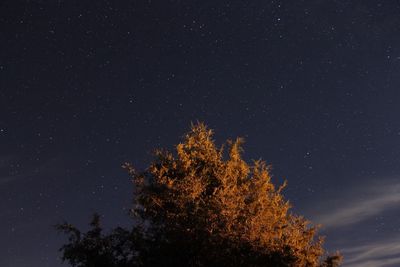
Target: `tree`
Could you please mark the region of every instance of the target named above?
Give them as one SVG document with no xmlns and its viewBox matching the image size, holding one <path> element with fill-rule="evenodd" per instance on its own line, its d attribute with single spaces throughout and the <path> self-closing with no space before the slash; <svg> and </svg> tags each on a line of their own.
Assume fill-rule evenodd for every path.
<svg viewBox="0 0 400 267">
<path fill-rule="evenodd" d="M 72 266 L 86 267 L 91 266 L 293 266 L 328 267 L 339 266 L 342 256 L 338 254 L 327 256 L 323 248 L 323 238 L 316 235 L 317 227 L 302 217 L 290 213 L 290 203 L 284 199 L 281 193 L 286 183 L 277 188 L 271 183 L 270 169 L 265 162 L 258 160 L 248 164 L 241 158 L 243 140 L 239 138 L 234 141 L 228 140 L 224 146 L 217 148 L 213 139 L 213 132 L 203 124 L 192 125 L 191 131 L 184 137 L 183 142 L 177 145 L 175 153 L 163 150 L 156 150 L 154 160 L 145 172 L 137 172 L 128 162 L 123 165 L 130 175 L 135 186 L 133 214 L 137 224 L 130 231 L 119 228 L 107 235 L 103 235 L 99 223 L 98 216 L 94 217 L 91 230 L 82 236 L 79 230 L 67 223 L 57 227 L 70 235 L 69 243 L 62 247 L 63 259 L 68 261 Z"/>
</svg>

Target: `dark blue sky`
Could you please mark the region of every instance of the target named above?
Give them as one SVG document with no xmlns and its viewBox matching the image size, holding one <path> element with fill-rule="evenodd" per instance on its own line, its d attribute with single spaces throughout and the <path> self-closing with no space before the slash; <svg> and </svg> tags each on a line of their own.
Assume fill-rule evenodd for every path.
<svg viewBox="0 0 400 267">
<path fill-rule="evenodd" d="M 0 5 L 0 267 L 61 267 L 57 250 L 66 239 L 51 228 L 64 220 L 84 227 L 92 212 L 99 211 L 107 226 L 127 225 L 132 190 L 129 178 L 120 167 L 122 162 L 129 161 L 142 170 L 151 159 L 151 151 L 158 147 L 172 148 L 189 128 L 190 122 L 200 120 L 215 130 L 217 143 L 238 136 L 245 137 L 246 159 L 262 158 L 272 165 L 274 178 L 278 184 L 287 179 L 289 184 L 285 194 L 292 203 L 295 211 L 323 225 L 327 248 L 332 251 L 339 249 L 345 256 L 345 267 L 400 266 L 400 212 L 400 5 L 395 1 L 139 1 L 30 1 L 4 0 Z"/>
</svg>

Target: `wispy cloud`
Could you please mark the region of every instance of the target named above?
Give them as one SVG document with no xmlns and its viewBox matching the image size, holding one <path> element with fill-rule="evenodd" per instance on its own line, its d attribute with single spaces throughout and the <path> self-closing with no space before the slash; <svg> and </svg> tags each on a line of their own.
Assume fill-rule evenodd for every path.
<svg viewBox="0 0 400 267">
<path fill-rule="evenodd" d="M 382 183 L 378 185 L 368 185 L 354 192 L 349 196 L 344 198 L 338 203 L 336 203 L 334 208 L 327 208 L 326 211 L 315 216 L 314 221 L 323 225 L 324 228 L 337 228 L 356 224 L 371 218 L 385 211 L 400 206 L 400 181 L 395 181 L 391 180 L 390 182 Z"/>
<path fill-rule="evenodd" d="M 342 253 L 345 254 L 345 258 L 344 267 L 381 267 L 400 266 L 400 242 L 399 244 L 400 237 L 396 239 L 384 240 L 370 244 L 358 246 L 342 250 Z"/>
<path fill-rule="evenodd" d="M 372 219 L 389 214 L 393 214 L 393 211 L 400 208 L 400 179 L 376 179 L 374 183 L 369 182 L 362 185 L 358 184 L 353 187 L 347 187 L 348 191 L 342 191 L 338 198 L 332 198 L 319 208 L 323 209 L 320 212 L 314 211 L 313 221 L 322 225 L 327 232 L 342 233 L 346 233 L 350 230 L 353 235 L 355 231 L 361 231 L 358 240 L 345 240 L 347 236 L 341 236 L 337 238 L 342 245 L 345 241 L 346 245 L 340 248 L 340 252 L 344 255 L 344 267 L 391 267 L 400 266 L 400 235 L 395 239 L 392 234 L 389 238 L 384 239 L 380 238 L 377 240 L 368 233 L 364 232 L 370 225 Z M 365 238 L 371 238 L 367 242 Z"/>
<path fill-rule="evenodd" d="M 0 185 L 2 185 L 17 179 L 19 177 L 13 176 L 3 176 L 5 177 L 0 177 Z"/>
<path fill-rule="evenodd" d="M 0 186 L 4 185 L 20 180 L 34 177 L 43 176 L 44 174 L 57 173 L 59 170 L 61 161 L 58 161 L 58 158 L 51 158 L 45 159 L 39 164 L 35 165 L 23 158 L 16 158 L 18 157 L 0 155 Z M 13 165 L 18 167 L 13 171 Z M 20 169 L 19 165 L 25 166 Z"/>
</svg>

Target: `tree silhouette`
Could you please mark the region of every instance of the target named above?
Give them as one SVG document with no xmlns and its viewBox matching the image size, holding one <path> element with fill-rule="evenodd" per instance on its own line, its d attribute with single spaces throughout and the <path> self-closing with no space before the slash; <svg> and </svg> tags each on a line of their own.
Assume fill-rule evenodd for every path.
<svg viewBox="0 0 400 267">
<path fill-rule="evenodd" d="M 177 145 L 174 153 L 162 150 L 156 150 L 154 160 L 145 172 L 138 172 L 127 162 L 123 166 L 132 178 L 134 185 L 134 205 L 132 213 L 136 223 L 132 230 L 117 228 L 107 235 L 102 234 L 98 215 L 95 215 L 91 224 L 92 229 L 84 234 L 69 224 L 58 225 L 58 229 L 69 234 L 69 242 L 62 247 L 63 259 L 72 265 L 80 267 L 99 266 L 291 266 L 330 267 L 339 266 L 342 258 L 340 254 L 326 255 L 322 245 L 324 239 L 316 235 L 317 228 L 304 218 L 290 213 L 290 203 L 284 199 L 281 193 L 287 183 L 277 188 L 272 184 L 269 168 L 263 161 L 258 160 L 248 164 L 241 157 L 243 139 L 238 138 L 234 141 L 228 140 L 224 146 L 217 148 L 213 139 L 213 132 L 199 122 L 185 136 L 183 142 Z"/>
</svg>

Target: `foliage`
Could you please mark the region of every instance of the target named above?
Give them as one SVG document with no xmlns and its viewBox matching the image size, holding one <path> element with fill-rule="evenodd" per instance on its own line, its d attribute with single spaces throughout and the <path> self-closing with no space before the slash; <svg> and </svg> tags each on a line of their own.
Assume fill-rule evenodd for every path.
<svg viewBox="0 0 400 267">
<path fill-rule="evenodd" d="M 62 247 L 63 259 L 68 261 L 73 266 L 85 267 L 92 266 L 293 266 L 328 267 L 339 266 L 342 257 L 338 254 L 328 256 L 322 260 L 325 255 L 322 238 L 316 235 L 317 228 L 305 219 L 290 212 L 290 204 L 283 197 L 281 193 L 286 183 L 277 188 L 272 184 L 269 167 L 262 161 L 253 161 L 251 166 L 241 158 L 243 140 L 239 138 L 234 141 L 227 141 L 226 147 L 217 148 L 213 139 L 213 132 L 202 123 L 192 126 L 191 130 L 176 147 L 176 153 L 160 150 L 155 152 L 155 159 L 146 171 L 137 173 L 129 163 L 123 165 L 130 175 L 135 185 L 133 215 L 137 223 L 131 231 L 118 228 L 108 235 L 102 235 L 96 215 L 92 223 L 92 229 L 83 236 L 76 228 L 67 224 L 62 225 L 58 228 L 70 234 L 70 242 Z"/>
</svg>

